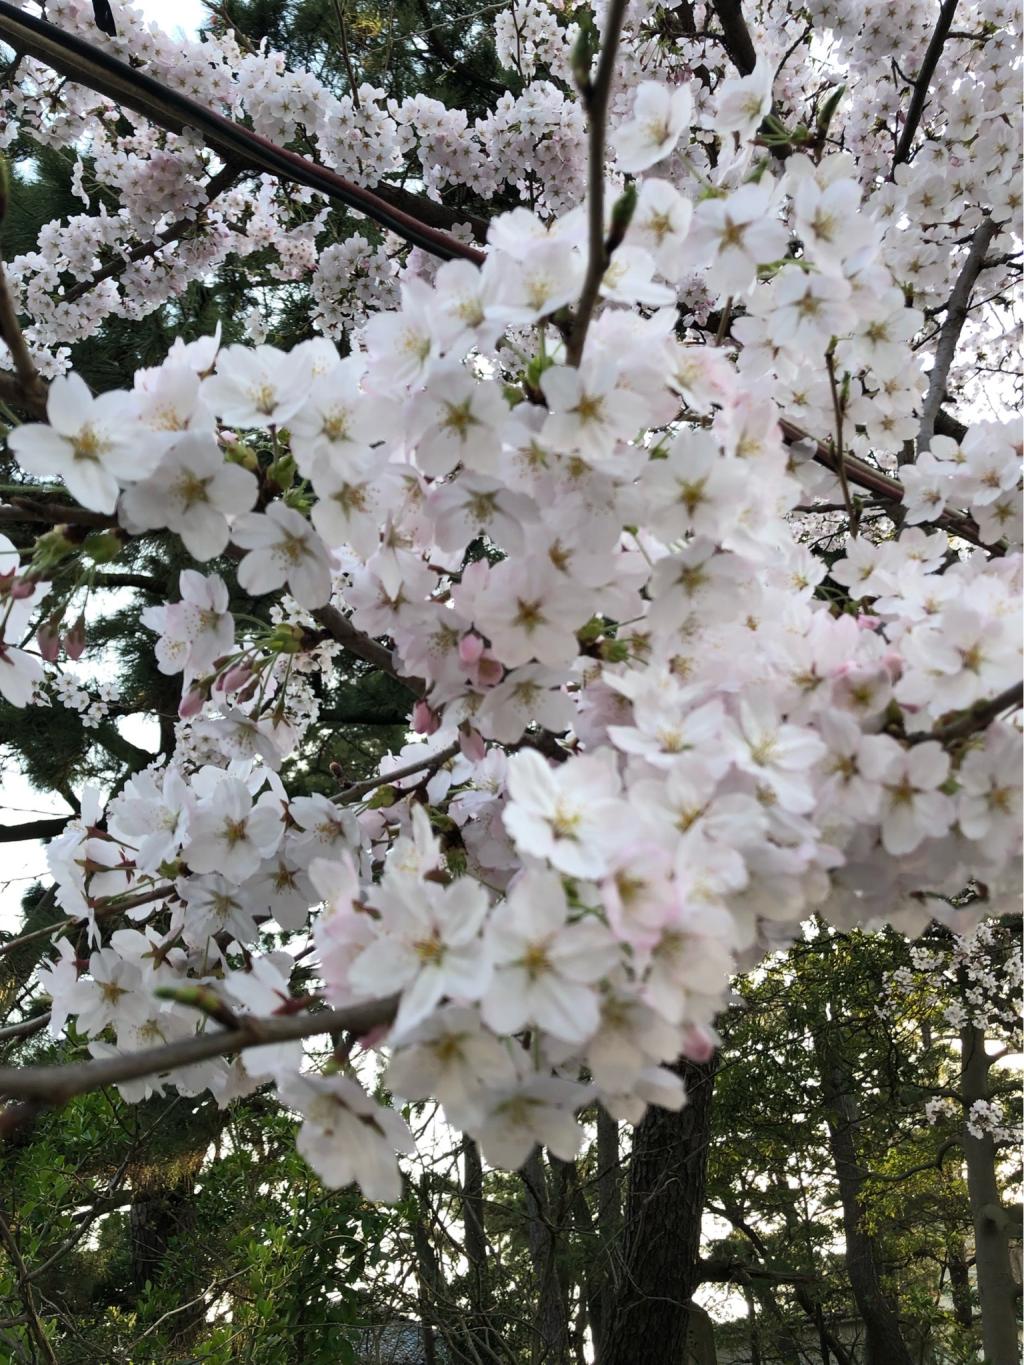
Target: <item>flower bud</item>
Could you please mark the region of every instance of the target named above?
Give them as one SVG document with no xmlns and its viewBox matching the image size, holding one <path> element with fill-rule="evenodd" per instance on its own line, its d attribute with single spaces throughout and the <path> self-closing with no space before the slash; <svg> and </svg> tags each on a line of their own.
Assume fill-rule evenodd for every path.
<svg viewBox="0 0 1024 1365">
<path fill-rule="evenodd" d="M 63 646 L 69 658 L 76 662 L 84 652 L 86 644 L 85 616 L 81 614 L 63 639 Z"/>
<path fill-rule="evenodd" d="M 59 628 L 61 623 L 59 617 L 53 617 L 42 625 L 36 632 L 36 641 L 42 658 L 46 661 L 51 663 L 56 662 L 60 651 L 60 643 Z"/>
<path fill-rule="evenodd" d="M 424 700 L 418 700 L 413 707 L 412 722 L 412 728 L 417 734 L 428 735 L 435 733 L 440 728 L 440 721 L 437 715 Z"/>
<path fill-rule="evenodd" d="M 478 731 L 467 725 L 462 725 L 459 730 L 459 742 L 460 750 L 464 757 L 471 762 L 476 763 L 480 762 L 486 757 L 486 743 Z"/>
<path fill-rule="evenodd" d="M 183 695 L 178 708 L 179 718 L 183 720 L 193 718 L 201 711 L 206 699 L 204 691 L 197 687 L 192 687 Z"/>
<path fill-rule="evenodd" d="M 479 660 L 484 649 L 484 640 L 473 631 L 469 631 L 461 638 L 458 649 L 460 661 L 465 665 L 473 665 Z"/>
</svg>

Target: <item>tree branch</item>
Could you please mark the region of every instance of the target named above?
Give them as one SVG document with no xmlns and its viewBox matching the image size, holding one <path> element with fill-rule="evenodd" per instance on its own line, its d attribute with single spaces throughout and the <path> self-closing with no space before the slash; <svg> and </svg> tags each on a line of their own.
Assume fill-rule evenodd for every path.
<svg viewBox="0 0 1024 1365">
<path fill-rule="evenodd" d="M 0 825 L 0 843 L 16 842 L 28 840 L 53 838 L 60 834 L 70 820 L 74 818 L 73 814 L 42 819 L 10 825 Z"/>
<path fill-rule="evenodd" d="M 362 780 L 351 785 L 344 789 L 334 798 L 337 803 L 348 803 L 377 788 L 388 785 L 436 766 L 440 767 L 460 751 L 460 743 L 456 741 L 447 746 L 403 767 Z"/>
<path fill-rule="evenodd" d="M 22 403 L 27 407 L 45 403 L 46 389 L 33 361 L 23 336 L 3 265 L 0 258 L 0 336 L 10 351 L 15 370 L 13 382 L 17 392 L 12 395 L 17 402 Z"/>
<path fill-rule="evenodd" d="M 928 389 L 922 408 L 921 421 L 917 441 L 917 455 L 929 449 L 935 429 L 937 414 L 945 396 L 947 379 L 967 315 L 974 286 L 984 266 L 984 258 L 998 225 L 988 216 L 977 228 L 967 256 L 948 301 L 946 317 L 941 329 L 933 367 L 930 373 Z"/>
<path fill-rule="evenodd" d="M 368 635 L 356 629 L 348 618 L 333 606 L 327 606 L 314 612 L 314 616 L 333 638 L 349 652 L 397 680 L 418 698 L 426 693 L 426 685 L 422 680 L 405 676 L 398 671 L 392 652 Z"/>
<path fill-rule="evenodd" d="M 918 743 L 935 740 L 943 744 L 960 739 L 985 728 L 1005 711 L 1019 709 L 1024 703 L 1024 683 L 1018 683 L 1008 688 L 990 700 L 980 701 L 952 721 L 931 731 L 914 732 L 906 737 L 909 743 Z"/>
<path fill-rule="evenodd" d="M 588 117 L 589 132 L 588 151 L 588 198 L 589 226 L 588 264 L 567 350 L 568 364 L 577 366 L 581 360 L 587 332 L 610 255 L 604 232 L 605 161 L 608 105 L 621 33 L 629 0 L 612 0 L 605 12 L 605 32 L 595 80 L 590 82 L 588 73 L 581 90 Z"/>
<path fill-rule="evenodd" d="M 945 0 L 941 6 L 938 21 L 915 82 L 912 96 L 906 119 L 895 152 L 892 171 L 900 164 L 908 159 L 912 143 L 922 119 L 927 99 L 929 85 L 939 60 L 957 8 L 958 0 Z"/>
<path fill-rule="evenodd" d="M 362 213 L 411 244 L 443 259 L 462 258 L 478 264 L 484 259 L 480 251 L 428 225 L 422 218 L 395 207 L 381 196 L 355 185 L 324 167 L 274 143 L 166 85 L 148 73 L 132 67 L 102 49 L 46 21 L 27 14 L 9 0 L 0 0 L 0 37 L 14 49 L 27 54 L 75 82 L 97 92 L 147 118 L 158 127 L 176 133 L 193 128 L 208 146 L 238 170 L 261 171 L 279 180 L 301 184 Z"/>
<path fill-rule="evenodd" d="M 901 484 L 857 456 L 847 454 L 844 461 L 845 471 L 850 482 L 871 492 L 895 508 L 904 498 L 904 490 Z M 837 474 L 836 462 L 832 452 L 820 441 L 783 416 L 778 422 L 786 445 L 803 444 L 813 446 L 813 460 Z M 968 516 L 947 511 L 933 521 L 939 526 L 998 557 L 1004 552 L 999 546 L 986 545 L 981 541 L 976 523 Z"/>
<path fill-rule="evenodd" d="M 742 76 L 746 76 L 753 72 L 756 62 L 756 54 L 748 28 L 742 12 L 741 0 L 713 0 L 713 8 L 722 27 L 725 49 Z"/>
<path fill-rule="evenodd" d="M 397 995 L 353 1006 L 311 1014 L 244 1017 L 238 1029 L 213 1029 L 189 1039 L 105 1059 L 55 1066 L 0 1067 L 0 1095 L 44 1107 L 58 1107 L 76 1096 L 131 1080 L 161 1075 L 214 1058 L 235 1055 L 250 1048 L 338 1032 L 364 1034 L 393 1020 L 399 1004 Z M 0 1115 L 0 1132 L 18 1120 L 9 1108 Z"/>
<path fill-rule="evenodd" d="M 72 303 L 105 280 L 119 275 L 131 264 L 154 255 L 167 245 L 180 239 L 191 228 L 195 227 L 198 221 L 196 217 L 183 217 L 171 224 L 153 240 L 136 246 L 128 252 L 126 256 L 117 258 L 98 270 L 89 278 L 71 287 L 63 297 L 63 302 Z M 238 177 L 238 165 L 228 162 L 206 185 L 206 202 L 207 206 L 232 185 Z"/>
</svg>

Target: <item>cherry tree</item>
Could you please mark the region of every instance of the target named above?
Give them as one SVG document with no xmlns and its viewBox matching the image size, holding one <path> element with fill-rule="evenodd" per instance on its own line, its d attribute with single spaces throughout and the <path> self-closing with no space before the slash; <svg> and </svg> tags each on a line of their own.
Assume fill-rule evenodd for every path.
<svg viewBox="0 0 1024 1365">
<path fill-rule="evenodd" d="M 594 1105 L 618 1121 L 685 1104 L 676 1059 L 708 1060 L 732 972 L 789 941 L 813 912 L 839 927 L 890 924 L 914 936 L 936 920 L 958 935 L 1016 906 L 1021 799 L 1020 446 L 1011 374 L 1020 238 L 1017 13 L 1001 0 L 942 5 L 762 4 L 560 6 L 517 0 L 496 15 L 498 57 L 518 80 L 483 117 L 354 82 L 346 95 L 226 31 L 183 46 L 125 7 L 108 35 L 82 0 L 51 1 L 44 17 L 0 0 L 0 40 L 15 52 L 3 93 L 7 146 L 23 133 L 74 158 L 83 212 L 47 225 L 36 250 L 5 261 L 0 292 L 0 400 L 19 485 L 0 521 L 35 533 L 0 543 L 0 693 L 18 708 L 59 703 L 88 639 L 81 603 L 96 570 L 142 538 L 179 542 L 190 559 L 175 597 L 142 615 L 161 671 L 182 681 L 172 742 L 113 792 L 92 791 L 46 850 L 57 915 L 37 985 L 50 1007 L 22 1025 L 88 1037 L 91 1062 L 0 1069 L 6 1130 L 77 1094 L 115 1083 L 126 1097 L 211 1091 L 221 1103 L 268 1084 L 302 1120 L 298 1148 L 325 1182 L 397 1199 L 410 1134 L 399 1112 L 370 1096 L 375 1076 L 404 1101 L 434 1097 L 494 1166 L 520 1167 L 538 1144 L 570 1161 Z M 305 289 L 309 337 L 286 352 L 269 344 L 275 301 L 253 298 L 244 344 L 179 337 L 159 363 L 96 395 L 70 366 L 70 350 L 112 319 L 139 320 L 220 267 L 270 253 L 281 287 Z M 318 691 L 346 649 L 407 691 L 410 742 L 372 777 L 311 798 L 291 780 L 318 731 Z M 345 241 L 327 243 L 324 227 L 337 202 L 369 220 Z M 313 1068 L 301 1040 L 331 1037 L 331 1063 Z M 239 593 L 266 601 L 258 618 L 236 608 Z"/>
</svg>

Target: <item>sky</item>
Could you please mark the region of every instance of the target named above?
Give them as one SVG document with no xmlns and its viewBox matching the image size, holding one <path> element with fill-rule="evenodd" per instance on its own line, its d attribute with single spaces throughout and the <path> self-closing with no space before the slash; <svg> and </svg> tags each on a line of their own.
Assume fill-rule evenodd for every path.
<svg viewBox="0 0 1024 1365">
<path fill-rule="evenodd" d="M 134 6 L 142 12 L 148 20 L 155 20 L 162 28 L 172 33 L 180 29 L 190 36 L 194 36 L 205 14 L 204 6 L 201 0 L 134 0 Z"/>
</svg>

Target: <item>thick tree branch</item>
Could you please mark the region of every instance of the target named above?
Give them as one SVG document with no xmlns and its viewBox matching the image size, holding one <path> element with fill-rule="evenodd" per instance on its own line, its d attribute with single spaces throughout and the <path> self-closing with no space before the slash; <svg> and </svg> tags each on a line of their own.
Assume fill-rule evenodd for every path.
<svg viewBox="0 0 1024 1365">
<path fill-rule="evenodd" d="M 1018 709 L 1024 704 L 1024 683 L 1018 683 L 1008 688 L 990 700 L 978 702 L 952 721 L 931 731 L 914 732 L 906 737 L 911 744 L 935 740 L 943 744 L 963 738 L 983 729 L 1005 712 Z"/>
<path fill-rule="evenodd" d="M 53 838 L 60 834 L 70 820 L 75 817 L 71 814 L 42 819 L 10 825 L 0 825 L 0 843 L 16 842 L 28 840 Z"/>
<path fill-rule="evenodd" d="M 713 0 L 713 8 L 722 27 L 725 49 L 742 76 L 746 76 L 753 72 L 756 62 L 756 54 L 748 28 L 742 12 L 741 0 Z"/>
<path fill-rule="evenodd" d="M 254 1047 L 340 1032 L 362 1035 L 391 1022 L 397 1010 L 398 996 L 349 1007 L 312 1014 L 243 1018 L 239 1028 L 222 1030 L 210 1027 L 207 1032 L 166 1045 L 94 1061 L 55 1066 L 0 1067 L 0 1096 L 48 1107 L 58 1106 L 79 1095 L 135 1079 L 162 1075 L 206 1060 L 234 1055 Z M 6 1127 L 12 1117 L 10 1107 L 0 1118 L 0 1130 Z"/>
<path fill-rule="evenodd" d="M 930 373 L 928 388 L 922 408 L 921 420 L 917 441 L 917 455 L 929 449 L 939 410 L 945 396 L 947 380 L 967 315 L 974 286 L 984 266 L 985 255 L 998 227 L 992 217 L 983 220 L 976 230 L 967 256 L 948 301 L 946 317 L 941 329 L 933 367 Z"/>
<path fill-rule="evenodd" d="M 484 258 L 482 252 L 428 225 L 421 217 L 397 208 L 378 195 L 355 185 L 324 167 L 278 145 L 167 86 L 148 73 L 132 67 L 98 47 L 39 18 L 27 14 L 9 0 L 0 0 L 0 39 L 70 79 L 147 118 L 158 127 L 176 133 L 192 128 L 226 162 L 241 170 L 262 171 L 280 180 L 305 185 L 331 199 L 357 210 L 410 243 L 442 259 L 463 258 L 479 264 Z"/>
<path fill-rule="evenodd" d="M 404 676 L 398 670 L 392 652 L 368 635 L 355 628 L 349 619 L 333 606 L 328 606 L 313 612 L 314 616 L 333 638 L 349 652 L 397 680 L 417 697 L 422 697 L 427 689 L 422 680 Z"/>
<path fill-rule="evenodd" d="M 35 366 L 23 336 L 1 259 L 0 262 L 0 337 L 9 349 L 15 369 L 13 379 L 16 392 L 12 395 L 16 401 L 27 406 L 33 406 L 45 401 L 45 386 Z"/>
<path fill-rule="evenodd" d="M 915 82 L 910 104 L 894 157 L 893 170 L 909 158 L 911 147 L 921 122 L 927 100 L 929 86 L 939 60 L 957 8 L 958 0 L 945 0 L 941 6 L 938 21 Z"/>
</svg>

